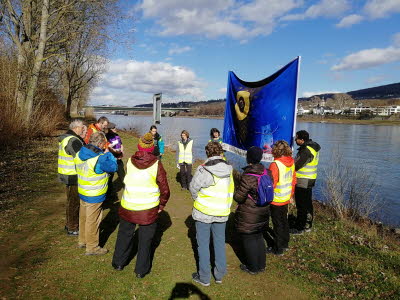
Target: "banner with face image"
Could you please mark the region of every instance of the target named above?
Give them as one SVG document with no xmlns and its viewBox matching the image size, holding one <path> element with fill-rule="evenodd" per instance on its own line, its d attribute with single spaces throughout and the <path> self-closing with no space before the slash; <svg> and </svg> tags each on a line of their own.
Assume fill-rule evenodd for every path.
<svg viewBox="0 0 400 300">
<path fill-rule="evenodd" d="M 271 152 L 271 148 L 274 142 L 280 140 L 286 140 L 292 147 L 295 131 L 297 107 L 297 89 L 300 61 L 300 57 L 298 57 L 272 75 L 262 80 L 255 82 L 246 82 L 239 78 L 234 72 L 230 71 L 228 75 L 228 80 L 223 137 L 223 149 L 244 156 L 251 146 L 257 146 L 263 149 L 263 161 L 274 161 Z"/>
</svg>

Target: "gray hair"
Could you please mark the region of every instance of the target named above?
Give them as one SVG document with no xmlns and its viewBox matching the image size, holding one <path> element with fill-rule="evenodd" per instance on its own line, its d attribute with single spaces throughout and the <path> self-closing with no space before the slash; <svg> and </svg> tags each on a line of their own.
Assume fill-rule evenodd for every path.
<svg viewBox="0 0 400 300">
<path fill-rule="evenodd" d="M 70 130 L 72 130 L 78 127 L 82 127 L 84 125 L 82 120 L 78 119 L 74 119 L 70 124 L 69 127 Z"/>
<path fill-rule="evenodd" d="M 92 134 L 89 139 L 89 144 L 91 144 L 95 146 L 101 148 L 99 147 L 107 141 L 105 134 L 102 132 L 96 132 Z"/>
</svg>

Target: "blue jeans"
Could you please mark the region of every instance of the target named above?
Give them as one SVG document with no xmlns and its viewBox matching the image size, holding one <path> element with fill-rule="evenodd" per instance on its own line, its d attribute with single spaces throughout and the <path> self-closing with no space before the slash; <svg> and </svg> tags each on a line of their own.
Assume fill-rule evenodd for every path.
<svg viewBox="0 0 400 300">
<path fill-rule="evenodd" d="M 212 234 L 215 257 L 215 267 L 213 271 L 214 276 L 216 280 L 222 280 L 222 278 L 226 273 L 227 269 L 225 247 L 225 232 L 226 222 L 220 223 L 215 222 L 210 224 L 197 221 L 195 222 L 196 228 L 196 237 L 198 246 L 199 264 L 199 272 L 200 280 L 205 283 L 209 283 L 211 279 L 210 260 L 210 231 Z"/>
</svg>

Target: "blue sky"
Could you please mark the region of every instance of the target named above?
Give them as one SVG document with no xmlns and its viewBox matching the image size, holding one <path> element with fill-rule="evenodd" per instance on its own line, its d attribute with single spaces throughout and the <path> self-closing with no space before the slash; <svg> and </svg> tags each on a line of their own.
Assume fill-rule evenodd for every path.
<svg viewBox="0 0 400 300">
<path fill-rule="evenodd" d="M 90 104 L 134 105 L 152 102 L 152 94 L 163 92 L 163 102 L 192 101 L 225 98 L 228 71 L 232 70 L 244 81 L 257 81 L 269 76 L 296 57 L 302 56 L 298 97 L 327 92 L 344 92 L 391 83 L 400 82 L 400 0 L 189 0 L 144 0 L 140 1 L 121 1 L 121 6 L 133 17 L 122 26 L 125 31 L 133 31 L 134 41 L 129 47 L 118 45 L 112 47 L 106 71 L 91 95 Z"/>
</svg>

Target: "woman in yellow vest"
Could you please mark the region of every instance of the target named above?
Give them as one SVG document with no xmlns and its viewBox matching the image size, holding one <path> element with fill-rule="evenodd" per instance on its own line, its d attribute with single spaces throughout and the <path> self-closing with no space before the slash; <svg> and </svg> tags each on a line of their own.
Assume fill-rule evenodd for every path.
<svg viewBox="0 0 400 300">
<path fill-rule="evenodd" d="M 234 189 L 234 184 L 232 174 L 232 166 L 228 165 L 226 161 L 222 159 L 222 146 L 217 142 L 209 142 L 205 148 L 208 159 L 197 169 L 190 186 L 190 192 L 194 200 L 194 204 L 192 216 L 195 221 L 196 231 L 196 238 L 198 247 L 199 267 L 198 272 L 192 273 L 192 280 L 204 286 L 209 286 L 211 281 L 210 258 L 210 235 L 212 234 L 215 258 L 215 266 L 213 273 L 216 283 L 222 283 L 222 278 L 226 273 L 227 269 L 225 249 L 225 229 L 230 211 Z"/>
<path fill-rule="evenodd" d="M 294 160 L 292 157 L 292 151 L 288 143 L 284 140 L 280 140 L 275 142 L 272 148 L 272 154 L 274 159 L 269 168 L 272 174 L 274 185 L 274 199 L 270 206 L 271 216 L 274 234 L 274 242 L 273 246 L 267 249 L 267 253 L 271 253 L 277 255 L 282 255 L 289 247 L 289 234 L 288 211 L 288 205 L 293 196 L 296 182 L 296 178 Z"/>
<path fill-rule="evenodd" d="M 184 189 L 188 189 L 192 178 L 192 174 L 193 152 L 193 140 L 189 138 L 189 132 L 184 129 L 181 133 L 181 139 L 178 143 L 178 162 L 180 170 L 180 178 L 182 191 Z"/>
<path fill-rule="evenodd" d="M 138 250 L 135 271 L 137 278 L 142 278 L 150 272 L 151 262 L 151 245 L 157 226 L 156 222 L 160 213 L 162 212 L 170 196 L 170 192 L 166 173 L 160 160 L 153 154 L 154 148 L 153 137 L 151 133 L 147 133 L 139 139 L 138 150 L 127 162 L 127 172 L 124 179 L 125 189 L 121 201 L 121 206 L 119 210 L 120 221 L 119 228 L 112 265 L 116 270 L 121 271 L 128 263 L 134 246 L 133 239 L 135 232 L 136 225 L 139 225 L 138 233 Z"/>
</svg>

